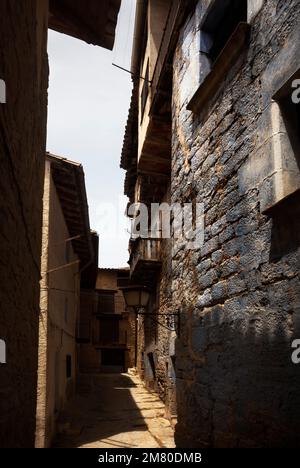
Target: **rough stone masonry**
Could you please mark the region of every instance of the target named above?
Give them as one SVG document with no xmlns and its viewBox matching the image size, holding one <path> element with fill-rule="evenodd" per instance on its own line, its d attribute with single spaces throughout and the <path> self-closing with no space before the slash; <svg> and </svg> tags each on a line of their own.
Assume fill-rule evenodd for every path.
<svg viewBox="0 0 300 468">
<path fill-rule="evenodd" d="M 182 447 L 247 447 L 292 446 L 300 443 L 300 367 L 291 362 L 291 342 L 300 335 L 300 286 L 299 282 L 300 234 L 298 165 L 293 162 L 289 140 L 275 96 L 300 68 L 300 3 L 295 0 L 271 0 L 248 2 L 248 21 L 251 25 L 250 43 L 220 82 L 217 98 L 210 103 L 204 116 L 187 110 L 186 107 L 201 79 L 201 57 L 197 51 L 201 24 L 212 1 L 200 1 L 198 7 L 182 28 L 174 57 L 173 96 L 172 201 L 176 203 L 191 197 L 205 205 L 205 243 L 200 250 L 190 251 L 176 242 L 173 251 L 173 306 L 181 308 L 181 334 L 176 343 L 178 425 L 176 429 L 177 446 Z"/>
<path fill-rule="evenodd" d="M 47 50 L 48 0 L 29 0 L 22 2 L 15 0 L 2 0 L 0 7 L 0 76 L 6 85 L 6 103 L 0 104 L 0 218 L 1 222 L 0 243 L 0 337 L 6 344 L 6 364 L 0 364 L 0 447 L 32 447 L 34 443 L 36 398 L 39 304 L 42 203 L 47 106 L 48 69 Z"/>
</svg>

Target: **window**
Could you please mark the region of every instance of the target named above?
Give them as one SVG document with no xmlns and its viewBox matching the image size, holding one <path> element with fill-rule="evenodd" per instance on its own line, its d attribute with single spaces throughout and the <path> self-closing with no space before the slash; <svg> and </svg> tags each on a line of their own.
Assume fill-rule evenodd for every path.
<svg viewBox="0 0 300 468">
<path fill-rule="evenodd" d="M 1 339 L 0 342 L 0 364 L 6 364 L 6 345 L 5 341 Z"/>
<path fill-rule="evenodd" d="M 103 293 L 99 294 L 98 299 L 98 313 L 101 314 L 114 314 L 115 312 L 115 293 L 113 292 L 105 292 L 107 293 Z"/>
<path fill-rule="evenodd" d="M 66 378 L 68 379 L 72 377 L 72 359 L 71 355 L 67 355 L 66 358 Z"/>
<path fill-rule="evenodd" d="M 2 79 L 0 79 L 0 104 L 5 104 L 6 102 L 6 84 L 4 80 Z"/>
<path fill-rule="evenodd" d="M 141 353 L 141 369 L 144 370 L 145 368 L 145 355 L 143 351 Z"/>
<path fill-rule="evenodd" d="M 123 371 L 124 370 L 125 364 L 125 355 L 124 350 L 112 349 L 104 349 L 102 350 L 101 351 L 101 365 L 106 366 L 121 367 Z"/>
<path fill-rule="evenodd" d="M 66 325 L 68 322 L 68 298 L 65 298 L 64 316 L 65 321 Z"/>
<path fill-rule="evenodd" d="M 177 356 L 173 355 L 171 357 L 172 368 L 172 372 L 174 377 L 176 376 L 176 357 Z"/>
<path fill-rule="evenodd" d="M 71 253 L 71 243 L 70 241 L 66 241 L 65 250 L 65 260 L 67 264 L 70 263 Z"/>
<path fill-rule="evenodd" d="M 152 375 L 154 380 L 156 379 L 156 369 L 155 364 L 154 357 L 153 353 L 148 353 L 147 357 L 148 357 L 149 362 L 151 371 L 152 371 Z"/>
<path fill-rule="evenodd" d="M 145 109 L 149 93 L 149 59 L 148 61 L 146 71 L 144 79 L 144 82 L 142 90 L 141 99 L 141 120 L 143 120 Z"/>
<path fill-rule="evenodd" d="M 288 232 L 281 235 L 281 227 L 277 228 L 278 220 L 283 218 L 281 214 L 282 210 L 288 215 L 287 207 L 299 204 L 300 182 L 300 106 L 295 91 L 300 75 L 300 64 L 298 72 L 290 77 L 290 61 L 286 62 L 286 66 L 282 71 L 280 67 L 285 57 L 285 48 L 281 54 L 275 58 L 270 68 L 266 73 L 262 82 L 262 96 L 270 100 L 269 104 L 264 110 L 259 120 L 257 128 L 262 130 L 257 134 L 259 138 L 257 147 L 244 163 L 239 172 L 239 188 L 240 194 L 245 194 L 254 188 L 259 188 L 259 200 L 261 213 L 271 216 L 273 220 L 273 226 L 272 239 L 275 239 L 275 231 L 279 232 L 282 248 L 288 238 Z M 295 245 L 297 240 L 290 239 L 289 244 Z M 273 72 L 277 69 L 281 70 L 279 74 Z M 288 224 L 292 224 L 289 219 Z"/>
<path fill-rule="evenodd" d="M 202 51 L 207 54 L 211 60 L 212 64 L 214 63 L 222 51 L 229 39 L 236 29 L 240 22 L 247 22 L 247 0 L 215 0 L 211 9 L 210 9 L 201 29 L 205 33 L 207 33 L 207 39 L 205 42 L 205 50 Z"/>
<path fill-rule="evenodd" d="M 287 82 L 275 96 L 275 100 L 276 99 L 280 107 L 281 114 L 284 124 L 287 133 L 291 144 L 297 165 L 300 167 L 300 104 L 297 100 L 293 100 L 293 93 L 295 88 L 293 83 L 300 82 L 300 71 L 295 74 L 292 79 Z"/>
<path fill-rule="evenodd" d="M 109 344 L 118 343 L 119 341 L 119 320 L 107 318 L 102 318 L 99 322 L 99 327 L 100 343 L 103 344 Z"/>
<path fill-rule="evenodd" d="M 91 326 L 90 321 L 81 321 L 80 324 L 80 340 L 88 341 L 90 340 L 91 332 Z"/>
<path fill-rule="evenodd" d="M 248 0 L 214 0 L 200 26 L 200 53 L 199 74 L 197 84 L 198 88 L 187 104 L 187 110 L 200 114 L 202 119 L 206 117 L 210 105 L 213 105 L 218 96 L 224 82 L 224 78 L 229 74 L 232 67 L 247 47 L 251 27 L 247 22 L 248 4 Z M 195 69 L 191 67 L 193 74 Z"/>
</svg>

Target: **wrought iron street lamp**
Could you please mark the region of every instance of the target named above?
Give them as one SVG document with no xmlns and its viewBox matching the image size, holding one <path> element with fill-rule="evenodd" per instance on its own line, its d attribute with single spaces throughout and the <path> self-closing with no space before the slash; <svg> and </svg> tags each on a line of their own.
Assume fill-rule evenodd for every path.
<svg viewBox="0 0 300 468">
<path fill-rule="evenodd" d="M 141 309 L 146 309 L 148 305 L 150 297 L 150 292 L 146 287 L 140 286 L 129 286 L 125 288 L 121 288 L 123 292 L 124 298 L 127 306 L 129 307 L 133 307 L 138 314 Z"/>
<path fill-rule="evenodd" d="M 144 311 L 145 311 L 148 305 L 150 297 L 150 293 L 148 289 L 142 286 L 129 286 L 124 288 L 121 288 L 122 290 L 127 307 L 133 308 L 135 312 L 135 367 L 137 367 L 138 343 L 138 316 Z"/>
<path fill-rule="evenodd" d="M 150 293 L 149 289 L 143 286 L 134 285 L 122 288 L 121 287 L 127 307 L 132 307 L 134 310 L 136 315 L 135 332 L 135 367 L 137 366 L 138 338 L 138 329 L 137 324 L 138 316 L 147 316 L 151 317 L 151 320 L 156 323 L 170 331 L 176 331 L 176 326 L 175 322 L 177 318 L 177 327 L 179 331 L 179 320 L 180 316 L 179 311 L 172 313 L 152 313 L 146 310 L 149 303 L 150 297 Z M 163 324 L 154 317 L 163 317 L 167 320 L 167 324 Z"/>
</svg>

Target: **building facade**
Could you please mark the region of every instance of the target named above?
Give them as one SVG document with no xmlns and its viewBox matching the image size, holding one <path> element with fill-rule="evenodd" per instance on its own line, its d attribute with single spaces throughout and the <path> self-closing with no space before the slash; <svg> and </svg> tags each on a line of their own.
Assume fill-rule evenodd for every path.
<svg viewBox="0 0 300 468">
<path fill-rule="evenodd" d="M 34 445 L 38 335 L 40 260 L 43 181 L 46 131 L 48 73 L 47 56 L 48 1 L 44 0 L 30 0 L 25 2 L 7 0 L 0 3 L 0 78 L 5 82 L 6 92 L 6 103 L 0 103 L 0 152 L 1 164 L 0 187 L 0 211 L 1 215 L 0 244 L 1 259 L 0 268 L 0 338 L 6 343 L 6 363 L 0 365 L 0 447 L 25 447 Z"/>
<path fill-rule="evenodd" d="M 1 215 L 0 242 L 1 261 L 0 268 L 0 339 L 5 343 L 6 361 L 0 368 L 0 447 L 30 447 L 34 446 L 38 355 L 39 297 L 40 263 L 42 231 L 42 205 L 44 174 L 44 160 L 46 141 L 48 72 L 47 47 L 48 27 L 101 47 L 112 49 L 120 0 L 101 2 L 94 0 L 72 2 L 72 9 L 67 0 L 27 0 L 23 2 L 16 0 L 2 0 L 0 6 L 0 152 L 1 164 L 0 187 L 0 211 Z"/>
<path fill-rule="evenodd" d="M 134 365 L 134 325 L 130 312 L 127 311 L 122 292 L 119 287 L 119 282 L 127 281 L 129 276 L 129 271 L 125 269 L 99 269 L 95 286 L 93 289 L 87 288 L 81 290 L 80 331 L 79 335 L 80 349 L 79 369 L 81 374 L 90 373 L 116 373 L 125 372 Z"/>
<path fill-rule="evenodd" d="M 43 220 L 42 239 L 40 313 L 39 336 L 39 357 L 37 398 L 36 447 L 42 448 L 50 446 L 56 431 L 56 421 L 66 402 L 74 393 L 76 384 L 77 364 L 77 349 L 76 342 L 79 318 L 81 273 L 93 260 L 93 249 L 91 237 L 83 170 L 81 165 L 47 153 L 46 162 L 43 204 Z"/>
<path fill-rule="evenodd" d="M 168 332 L 159 324 L 155 333 L 146 329 L 138 352 L 146 370 L 150 366 L 154 386 L 167 404 L 177 402 L 176 442 L 178 447 L 271 447 L 299 445 L 300 367 L 292 364 L 292 341 L 299 336 L 299 181 L 299 107 L 294 93 L 300 69 L 299 2 L 274 0 L 223 1 L 215 0 L 162 2 L 158 0 L 138 2 L 132 64 L 134 83 L 132 102 L 125 137 L 121 165 L 126 171 L 125 192 L 132 203 L 153 204 L 171 200 L 171 205 L 200 207 L 204 242 L 193 248 L 183 236 L 175 236 L 174 223 L 171 227 L 172 239 L 150 239 L 143 233 L 131 243 L 131 281 L 136 282 L 135 269 L 141 266 L 144 275 L 137 278 L 150 287 L 155 297 L 148 308 L 151 313 L 179 312 L 180 320 L 176 331 Z M 191 215 L 191 224 L 197 226 L 197 209 Z M 160 264 L 153 272 L 153 260 Z M 171 387 L 174 397 L 167 399 Z M 170 376 L 170 359 L 174 365 Z M 162 22 L 155 20 L 157 14 Z"/>
</svg>

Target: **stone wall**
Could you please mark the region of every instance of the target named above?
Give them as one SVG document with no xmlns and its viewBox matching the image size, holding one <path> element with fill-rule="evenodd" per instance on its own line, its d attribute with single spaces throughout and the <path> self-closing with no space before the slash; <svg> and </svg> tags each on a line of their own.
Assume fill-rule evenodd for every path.
<svg viewBox="0 0 300 468">
<path fill-rule="evenodd" d="M 170 418 L 175 417 L 177 412 L 176 405 L 176 391 L 175 368 L 175 363 L 174 359 L 175 353 L 175 331 L 170 331 L 161 326 L 157 326 L 157 333 L 157 386 L 158 392 L 166 405 L 167 416 Z M 171 248 L 172 242 L 167 239 L 163 239 L 161 248 L 162 268 L 160 278 L 158 295 L 159 305 L 159 314 L 172 314 L 176 311 L 172 302 L 172 254 Z M 163 325 L 174 325 L 172 318 L 165 319 L 162 315 L 158 319 Z"/>
<path fill-rule="evenodd" d="M 178 423 L 176 430 L 176 440 L 179 447 L 213 447 L 291 446 L 299 443 L 300 368 L 291 363 L 291 341 L 300 337 L 300 291 L 299 276 L 300 244 L 299 191 L 283 200 L 287 193 L 278 186 L 266 196 L 264 180 L 271 179 L 278 152 L 285 155 L 283 142 L 274 143 L 275 132 L 269 107 L 274 104 L 273 96 L 300 66 L 300 5 L 298 1 L 266 0 L 262 2 L 251 2 L 249 17 L 252 22 L 250 46 L 238 59 L 220 85 L 218 97 L 206 110 L 204 118 L 185 109 L 199 83 L 195 83 L 195 65 L 201 67 L 200 55 L 192 53 L 199 34 L 199 24 L 206 13 L 209 1 L 199 2 L 197 11 L 182 28 L 174 59 L 172 189 L 172 202 L 186 202 L 191 192 L 205 208 L 205 243 L 200 250 L 188 250 L 176 242 L 173 251 L 173 308 L 181 307 L 181 333 L 176 343 Z M 266 215 L 263 208 L 269 203 L 274 210 Z M 282 128 L 278 130 L 286 139 L 286 131 Z M 277 167 L 282 168 L 282 161 L 276 161 Z"/>
<path fill-rule="evenodd" d="M 0 338 L 5 340 L 7 345 L 7 364 L 0 366 L 0 447 L 28 447 L 34 445 L 37 372 L 38 330 L 42 200 L 46 128 L 47 90 L 48 70 L 46 45 L 47 37 L 48 4 L 47 0 L 2 0 L 0 7 L 0 78 L 6 81 L 7 95 L 7 104 L 0 104 L 0 214 L 1 218 L 0 241 Z"/>
<path fill-rule="evenodd" d="M 174 358 L 175 352 L 175 332 L 167 329 L 168 319 L 161 315 L 154 317 L 155 314 L 170 314 L 175 312 L 172 302 L 172 243 L 170 239 L 162 239 L 160 256 L 161 262 L 161 269 L 155 283 L 151 288 L 152 292 L 148 308 L 152 316 L 140 316 L 138 320 L 138 367 L 140 375 L 144 378 L 147 387 L 157 392 L 166 405 L 167 416 L 171 418 L 176 416 L 176 389 L 175 372 L 174 368 L 175 364 Z M 170 189 L 168 188 L 165 195 L 160 203 L 170 203 Z"/>
</svg>

